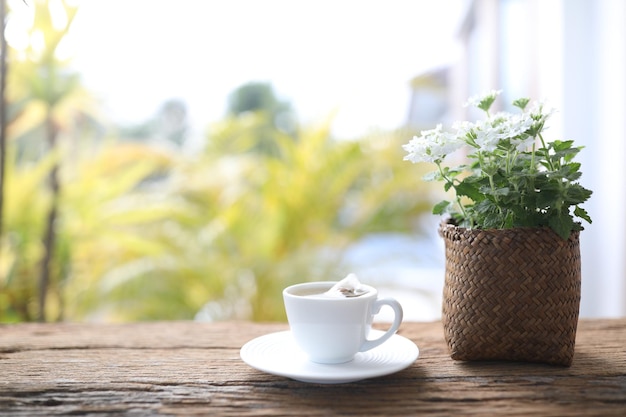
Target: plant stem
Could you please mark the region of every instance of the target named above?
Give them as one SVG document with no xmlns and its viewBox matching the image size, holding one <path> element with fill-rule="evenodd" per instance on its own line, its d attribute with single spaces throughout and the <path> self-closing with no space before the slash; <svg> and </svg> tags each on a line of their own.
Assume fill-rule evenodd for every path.
<svg viewBox="0 0 626 417">
<path fill-rule="evenodd" d="M 455 199 L 458 206 L 464 218 L 470 220 L 470 223 L 474 224 L 471 219 L 469 219 L 465 208 L 461 201 L 457 191 L 457 188 L 454 182 L 454 179 L 447 176 L 446 175 L 443 170 L 440 162 L 435 162 L 438 169 L 441 175 L 445 182 L 449 183 L 451 187 L 455 189 Z"/>
<path fill-rule="evenodd" d="M 548 153 L 548 149 L 546 146 L 545 142 L 541 133 L 538 133 L 538 135 L 541 141 L 542 145 L 546 152 L 546 161 L 548 164 L 551 171 L 555 171 L 554 165 L 549 157 Z"/>
</svg>

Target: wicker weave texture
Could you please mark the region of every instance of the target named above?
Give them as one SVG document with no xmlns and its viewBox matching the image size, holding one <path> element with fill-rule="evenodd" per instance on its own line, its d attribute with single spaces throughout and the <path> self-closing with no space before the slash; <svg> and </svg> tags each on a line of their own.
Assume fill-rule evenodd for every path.
<svg viewBox="0 0 626 417">
<path fill-rule="evenodd" d="M 581 271 L 579 233 L 575 231 L 566 242 L 548 228 L 520 228 L 496 230 L 469 230 L 443 222 L 439 231 L 445 242 L 446 268 L 442 316 L 445 337 L 452 358 L 458 360 L 501 360 L 539 362 L 569 366 L 573 359 L 580 303 Z"/>
</svg>

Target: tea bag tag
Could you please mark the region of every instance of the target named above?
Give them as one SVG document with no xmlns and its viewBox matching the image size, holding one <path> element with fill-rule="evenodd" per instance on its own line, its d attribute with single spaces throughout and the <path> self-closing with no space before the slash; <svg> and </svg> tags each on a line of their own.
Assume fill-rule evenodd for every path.
<svg viewBox="0 0 626 417">
<path fill-rule="evenodd" d="M 338 282 L 330 289 L 324 294 L 332 297 L 357 297 L 366 293 L 367 291 L 362 285 L 355 273 L 349 273 L 345 278 Z"/>
</svg>

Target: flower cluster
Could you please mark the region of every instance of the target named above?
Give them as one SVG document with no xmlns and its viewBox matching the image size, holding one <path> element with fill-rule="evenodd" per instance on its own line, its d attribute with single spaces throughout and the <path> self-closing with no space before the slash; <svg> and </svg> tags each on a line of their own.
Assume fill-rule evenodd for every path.
<svg viewBox="0 0 626 417">
<path fill-rule="evenodd" d="M 434 163 L 438 169 L 424 179 L 444 181 L 444 191 L 453 190 L 455 194 L 455 202 L 443 201 L 434 207 L 433 214 L 449 213 L 459 226 L 484 228 L 537 227 L 548 226 L 565 239 L 573 231 L 583 229 L 577 217 L 591 223 L 589 215 L 580 205 L 589 198 L 592 192 L 584 188 L 577 182 L 581 176 L 580 164 L 572 160 L 583 147 L 573 147 L 573 141 L 558 141 L 546 142 L 543 137 L 543 131 L 553 111 L 546 109 L 543 103 L 533 103 L 527 110 L 530 100 L 525 98 L 514 101 L 513 105 L 520 109 L 519 113 L 502 112 L 491 114 L 490 108 L 501 91 L 492 91 L 470 98 L 466 104 L 477 107 L 486 113 L 486 118 L 473 122 L 454 122 L 451 133 L 444 131 L 441 124 L 430 130 L 424 131 L 402 147 L 407 153 L 404 159 L 416 163 L 423 162 Z M 466 151 L 467 163 L 452 167 L 444 165 L 446 157 L 462 149 Z"/>
</svg>

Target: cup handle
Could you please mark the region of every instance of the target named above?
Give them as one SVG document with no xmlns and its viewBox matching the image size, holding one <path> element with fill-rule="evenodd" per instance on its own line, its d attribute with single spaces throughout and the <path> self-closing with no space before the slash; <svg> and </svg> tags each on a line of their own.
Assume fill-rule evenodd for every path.
<svg viewBox="0 0 626 417">
<path fill-rule="evenodd" d="M 377 315 L 383 305 L 389 305 L 394 311 L 394 319 L 390 328 L 380 337 L 372 340 L 368 339 L 364 342 L 359 351 L 364 352 L 374 348 L 386 341 L 397 332 L 403 318 L 403 311 L 401 305 L 397 300 L 390 298 L 383 298 L 375 300 L 372 306 L 372 315 Z"/>
</svg>

